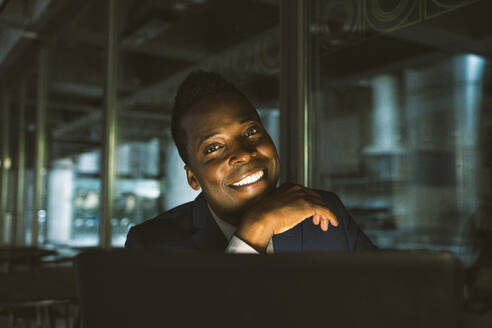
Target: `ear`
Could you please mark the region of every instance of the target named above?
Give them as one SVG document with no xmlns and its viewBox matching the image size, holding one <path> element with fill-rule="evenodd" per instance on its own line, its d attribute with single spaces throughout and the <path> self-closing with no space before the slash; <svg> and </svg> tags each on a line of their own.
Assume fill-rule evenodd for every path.
<svg viewBox="0 0 492 328">
<path fill-rule="evenodd" d="M 196 176 L 195 175 L 187 165 L 185 165 L 184 169 L 185 169 L 187 177 L 188 184 L 189 184 L 191 188 L 197 191 L 200 190 L 201 187 L 199 182 Z"/>
</svg>

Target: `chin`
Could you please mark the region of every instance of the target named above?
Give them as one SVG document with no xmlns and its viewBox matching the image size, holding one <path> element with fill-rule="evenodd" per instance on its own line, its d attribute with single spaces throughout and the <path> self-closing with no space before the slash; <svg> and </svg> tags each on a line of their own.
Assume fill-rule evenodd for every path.
<svg viewBox="0 0 492 328">
<path fill-rule="evenodd" d="M 245 203 L 245 207 L 249 207 L 259 202 L 272 190 L 273 190 L 274 186 L 269 185 L 264 188 L 265 189 L 259 190 L 258 191 L 258 192 L 251 195 L 250 196 L 244 203 Z"/>
</svg>

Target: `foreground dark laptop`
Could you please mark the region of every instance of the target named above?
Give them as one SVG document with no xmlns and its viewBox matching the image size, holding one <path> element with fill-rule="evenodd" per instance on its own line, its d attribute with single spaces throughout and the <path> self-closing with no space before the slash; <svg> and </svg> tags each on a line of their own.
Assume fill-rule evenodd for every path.
<svg viewBox="0 0 492 328">
<path fill-rule="evenodd" d="M 117 251 L 85 253 L 76 258 L 76 271 L 83 327 L 269 327 L 400 327 L 461 327 L 463 294 L 462 267 L 455 257 L 448 253 L 430 253 L 400 252 L 357 254 L 325 253 L 307 254 L 239 255 L 193 253 L 146 254 Z"/>
</svg>

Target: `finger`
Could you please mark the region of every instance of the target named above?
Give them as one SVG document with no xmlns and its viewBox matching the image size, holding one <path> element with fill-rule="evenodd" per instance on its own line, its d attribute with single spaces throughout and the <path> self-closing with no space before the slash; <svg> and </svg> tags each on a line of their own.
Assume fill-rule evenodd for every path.
<svg viewBox="0 0 492 328">
<path fill-rule="evenodd" d="M 311 189 L 307 188 L 306 187 L 304 191 L 309 195 L 314 197 L 318 199 L 322 199 L 321 195 L 317 192 Z"/>
<path fill-rule="evenodd" d="M 316 214 L 320 215 L 321 217 L 327 219 L 331 225 L 337 227 L 339 224 L 337 217 L 331 212 L 331 210 L 324 206 L 314 205 L 316 206 L 314 209 Z"/>
<path fill-rule="evenodd" d="M 283 190 L 285 190 L 293 187 L 294 185 L 295 184 L 288 182 L 284 182 L 286 183 L 282 183 L 278 188 L 278 189 Z"/>
<path fill-rule="evenodd" d="M 316 207 L 323 207 L 328 209 L 327 204 L 322 201 L 323 200 L 309 195 L 303 198 L 303 201 L 307 202 L 308 206 L 310 205 Z"/>
<path fill-rule="evenodd" d="M 319 204 L 326 206 L 321 196 L 318 194 L 314 192 L 308 190 L 306 191 L 302 190 L 297 196 L 296 194 L 296 197 L 300 197 L 309 201 L 313 201 Z"/>
<path fill-rule="evenodd" d="M 323 218 L 321 220 L 321 228 L 323 231 L 327 231 L 328 229 L 329 224 L 327 219 Z"/>
<path fill-rule="evenodd" d="M 320 222 L 320 216 L 318 214 L 314 214 L 313 217 L 313 224 L 318 225 Z"/>
<path fill-rule="evenodd" d="M 286 190 L 292 190 L 297 191 L 304 190 L 305 188 L 305 187 L 299 184 L 289 183 L 291 182 L 286 182 L 282 184 L 281 184 L 279 188 L 279 189 Z"/>
<path fill-rule="evenodd" d="M 317 214 L 322 217 L 332 218 L 333 224 L 336 225 L 337 221 L 336 217 L 327 206 L 323 201 L 316 199 L 303 199 L 296 203 L 295 207 L 299 210 L 304 211 L 308 215 L 305 217 L 315 216 L 313 215 Z"/>
<path fill-rule="evenodd" d="M 337 217 L 333 213 L 322 200 L 318 199 L 311 198 L 307 199 L 298 200 L 294 206 L 294 210 L 302 212 L 303 217 L 306 218 L 313 216 L 316 214 L 320 216 L 320 219 L 324 217 L 329 221 L 329 223 L 336 227 L 339 225 Z"/>
<path fill-rule="evenodd" d="M 277 194 L 282 194 L 286 193 L 295 186 L 294 184 L 290 183 L 287 182 L 282 184 L 273 190 L 272 189 L 272 193 Z"/>
<path fill-rule="evenodd" d="M 281 185 L 279 189 L 285 190 L 285 189 L 294 196 L 295 195 L 298 197 L 306 196 L 310 198 L 311 197 L 313 197 L 317 199 L 322 199 L 321 195 L 317 192 L 311 189 L 299 184 L 297 184 L 285 183 Z"/>
</svg>

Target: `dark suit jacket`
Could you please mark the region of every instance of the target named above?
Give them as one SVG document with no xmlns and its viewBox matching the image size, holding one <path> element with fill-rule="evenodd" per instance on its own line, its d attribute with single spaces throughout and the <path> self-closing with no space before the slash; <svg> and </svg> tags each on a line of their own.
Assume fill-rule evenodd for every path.
<svg viewBox="0 0 492 328">
<path fill-rule="evenodd" d="M 125 247 L 131 250 L 148 251 L 171 250 L 189 250 L 224 251 L 227 246 L 228 242 L 209 211 L 205 198 L 201 192 L 195 200 L 176 207 L 150 220 L 144 222 L 131 228 L 128 234 Z M 324 232 L 309 219 L 305 220 L 293 228 L 281 234 L 273 235 L 274 252 L 331 251 L 361 251 L 372 250 L 376 248 L 365 234 L 359 228 L 339 199 L 334 193 L 318 190 L 326 204 L 339 220 L 339 227 L 330 226 L 328 231 Z"/>
</svg>

